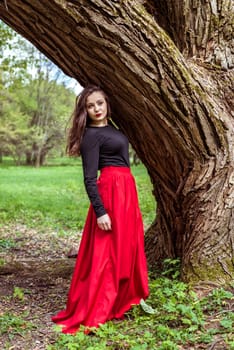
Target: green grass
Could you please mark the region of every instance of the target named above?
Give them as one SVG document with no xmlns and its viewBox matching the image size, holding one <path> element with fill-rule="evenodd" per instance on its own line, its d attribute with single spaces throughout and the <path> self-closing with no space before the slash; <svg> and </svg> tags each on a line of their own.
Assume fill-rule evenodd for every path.
<svg viewBox="0 0 234 350">
<path fill-rule="evenodd" d="M 89 201 L 83 183 L 83 174 L 80 160 L 69 160 L 65 159 L 60 161 L 67 166 L 53 165 L 38 168 L 19 166 L 11 166 L 10 160 L 4 162 L 0 169 L 0 222 L 4 223 L 13 222 L 20 222 L 32 227 L 49 227 L 59 231 L 64 230 L 82 229 L 89 205 Z M 145 224 L 148 225 L 153 221 L 155 214 L 155 202 L 152 193 L 152 186 L 146 170 L 142 165 L 131 168 L 135 176 L 139 193 L 140 204 Z M 57 163 L 55 159 L 52 163 Z"/>
</svg>

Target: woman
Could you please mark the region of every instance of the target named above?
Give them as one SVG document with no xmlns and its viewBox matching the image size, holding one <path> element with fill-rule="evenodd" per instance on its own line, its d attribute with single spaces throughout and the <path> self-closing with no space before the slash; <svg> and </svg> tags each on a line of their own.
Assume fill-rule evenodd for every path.
<svg viewBox="0 0 234 350">
<path fill-rule="evenodd" d="M 108 123 L 108 117 L 110 117 L 110 107 L 108 99 L 103 90 L 96 86 L 89 86 L 83 90 L 77 101 L 73 116 L 73 123 L 70 131 L 67 150 L 70 155 L 81 155 L 82 159 L 85 186 L 91 203 L 85 225 L 68 296 L 66 310 L 60 312 L 52 318 L 54 322 L 63 326 L 62 331 L 66 333 L 74 333 L 79 330 L 79 326 L 96 327 L 109 320 L 116 318 L 122 318 L 125 312 L 130 309 L 132 304 L 137 304 L 148 296 L 148 284 L 146 260 L 144 252 L 144 236 L 142 219 L 139 207 L 134 179 L 130 172 L 128 150 L 128 140 L 121 132 Z M 97 181 L 98 168 L 101 173 Z"/>
</svg>

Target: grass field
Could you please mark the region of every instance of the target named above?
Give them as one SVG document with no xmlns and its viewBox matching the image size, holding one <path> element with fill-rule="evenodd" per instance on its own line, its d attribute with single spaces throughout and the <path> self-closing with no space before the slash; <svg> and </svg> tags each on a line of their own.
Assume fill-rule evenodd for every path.
<svg viewBox="0 0 234 350">
<path fill-rule="evenodd" d="M 16 221 L 26 224 L 31 227 L 49 227 L 59 231 L 74 230 L 80 230 L 83 226 L 89 204 L 89 201 L 84 186 L 82 169 L 80 160 L 66 159 L 59 160 L 64 166 L 58 165 L 58 160 L 53 160 L 50 165 L 39 168 L 20 166 L 12 166 L 10 161 L 4 162 L 0 168 L 0 223 Z M 155 202 L 152 193 L 152 186 L 146 170 L 142 164 L 131 168 L 137 183 L 140 205 L 146 227 L 154 220 L 155 213 Z"/>
</svg>

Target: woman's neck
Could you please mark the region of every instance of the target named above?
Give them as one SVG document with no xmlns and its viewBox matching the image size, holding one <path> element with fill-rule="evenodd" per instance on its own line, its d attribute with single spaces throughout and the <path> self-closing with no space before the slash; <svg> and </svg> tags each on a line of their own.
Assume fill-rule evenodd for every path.
<svg viewBox="0 0 234 350">
<path fill-rule="evenodd" d="M 89 123 L 89 125 L 87 126 L 94 127 L 103 127 L 108 126 L 108 122 L 104 122 L 106 123 Z"/>
</svg>

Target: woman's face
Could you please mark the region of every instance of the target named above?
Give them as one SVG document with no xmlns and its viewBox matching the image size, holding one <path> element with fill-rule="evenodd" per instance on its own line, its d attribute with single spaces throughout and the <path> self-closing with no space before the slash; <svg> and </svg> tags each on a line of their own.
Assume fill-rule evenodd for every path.
<svg viewBox="0 0 234 350">
<path fill-rule="evenodd" d="M 88 115 L 91 121 L 90 125 L 97 126 L 103 126 L 107 125 L 107 103 L 104 96 L 101 91 L 96 91 L 98 92 L 94 92 L 87 97 L 86 103 L 86 107 Z"/>
</svg>

